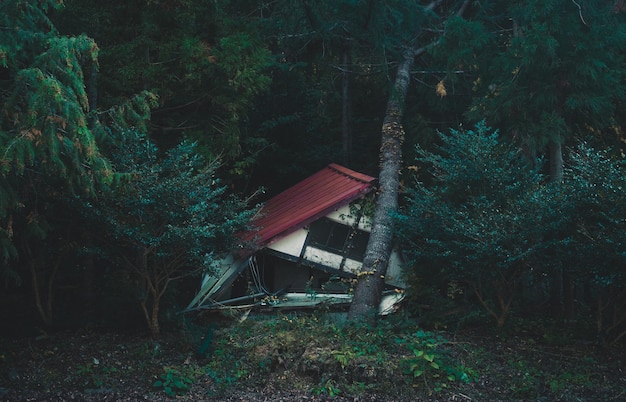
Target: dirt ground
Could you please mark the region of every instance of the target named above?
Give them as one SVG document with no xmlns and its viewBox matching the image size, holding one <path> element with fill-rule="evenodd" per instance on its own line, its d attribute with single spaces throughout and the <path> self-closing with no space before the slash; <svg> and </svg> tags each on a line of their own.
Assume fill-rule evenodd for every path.
<svg viewBox="0 0 626 402">
<path fill-rule="evenodd" d="M 158 342 L 153 342 L 143 334 L 98 333 L 90 331 L 75 333 L 62 333 L 18 340 L 3 340 L 0 349 L 0 401 L 22 401 L 193 401 L 324 401 L 329 397 L 312 395 L 307 389 L 296 388 L 288 390 L 274 388 L 270 385 L 260 389 L 247 389 L 245 382 L 238 383 L 224 392 L 216 393 L 213 381 L 209 378 L 202 378 L 191 386 L 185 394 L 171 397 L 152 385 L 158 380 L 165 367 L 192 364 L 192 351 L 187 349 L 179 339 L 165 337 Z M 356 399 L 362 401 L 387 400 L 382 397 L 371 396 Z M 333 397 L 337 401 L 354 401 L 354 398 Z"/>
<path fill-rule="evenodd" d="M 367 393 L 345 396 L 316 395 L 310 392 L 312 385 L 302 378 L 284 378 L 290 373 L 274 372 L 263 384 L 246 382 L 244 378 L 217 393 L 214 378 L 201 374 L 196 376 L 188 391 L 181 395 L 169 396 L 160 388 L 154 386 L 168 367 L 201 367 L 187 342 L 173 335 L 166 336 L 158 342 L 151 341 L 145 334 L 112 332 L 102 333 L 92 330 L 83 330 L 0 341 L 0 400 L 5 401 L 226 401 L 256 402 L 269 401 L 436 401 L 626 401 L 626 353 L 621 349 L 604 350 L 588 345 L 546 345 L 523 339 L 494 340 L 472 335 L 453 339 L 461 348 L 477 350 L 471 363 L 480 374 L 478 380 L 441 393 L 428 395 L 417 390 L 414 394 L 401 398 Z"/>
</svg>

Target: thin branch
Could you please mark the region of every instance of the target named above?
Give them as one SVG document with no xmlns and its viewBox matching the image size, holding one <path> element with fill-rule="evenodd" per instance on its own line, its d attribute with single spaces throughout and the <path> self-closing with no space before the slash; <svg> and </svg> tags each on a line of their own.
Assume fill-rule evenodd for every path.
<svg viewBox="0 0 626 402">
<path fill-rule="evenodd" d="M 200 101 L 205 98 L 206 98 L 206 94 L 184 104 L 169 107 L 165 108 L 155 109 L 157 110 L 152 111 L 152 114 L 156 114 L 160 113 L 167 112 L 179 109 L 184 108 Z"/>
<path fill-rule="evenodd" d="M 152 62 L 149 64 L 153 65 L 157 65 L 164 64 L 176 61 L 182 58 L 180 57 L 175 57 L 177 58 L 172 58 L 168 60 L 165 60 L 157 62 Z"/>
<path fill-rule="evenodd" d="M 456 15 L 460 17 L 461 16 L 463 15 L 469 5 L 471 1 L 472 0 L 465 0 L 464 2 L 459 9 Z"/>
<path fill-rule="evenodd" d="M 479 302 L 488 313 L 497 320 L 498 320 L 498 315 L 489 306 L 486 302 L 479 290 L 477 285 L 472 281 L 470 281 L 466 280 L 466 282 L 472 289 Z"/>
<path fill-rule="evenodd" d="M 585 26 L 589 26 L 588 25 L 584 19 L 583 17 L 582 10 L 582 9 L 579 3 L 578 3 L 574 0 L 571 1 L 578 7 L 579 12 L 579 16 L 581 20 Z"/>
<path fill-rule="evenodd" d="M 434 0 L 425 7 L 426 10 L 430 11 L 432 10 L 442 3 L 443 3 L 444 0 Z"/>
<path fill-rule="evenodd" d="M 452 71 L 438 70 L 414 70 L 409 73 L 411 74 L 465 74 L 466 72 L 467 71 L 461 70 Z"/>
<path fill-rule="evenodd" d="M 626 336 L 626 330 L 624 330 L 616 336 L 611 340 L 609 341 L 609 345 L 613 345 L 617 344 L 617 343 L 622 337 Z"/>
<path fill-rule="evenodd" d="M 181 131 L 193 129 L 200 127 L 202 126 L 199 124 L 189 125 L 191 126 L 171 127 L 161 126 L 154 124 L 150 125 L 157 129 L 164 131 Z"/>
</svg>

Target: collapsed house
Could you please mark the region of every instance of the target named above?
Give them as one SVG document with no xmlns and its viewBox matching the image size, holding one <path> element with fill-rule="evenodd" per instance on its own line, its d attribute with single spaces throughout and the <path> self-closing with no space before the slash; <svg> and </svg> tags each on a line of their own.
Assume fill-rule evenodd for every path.
<svg viewBox="0 0 626 402">
<path fill-rule="evenodd" d="M 321 304 L 338 306 L 350 304 L 352 296 L 350 290 L 361 267 L 370 231 L 370 221 L 364 210 L 372 201 L 375 178 L 357 172 L 336 164 L 331 164 L 320 171 L 270 199 L 262 207 L 251 223 L 251 230 L 241 235 L 241 248 L 216 264 L 216 272 L 204 276 L 200 290 L 188 306 L 187 311 L 202 309 L 219 310 L 223 309 L 258 308 L 268 309 L 317 307 Z M 391 256 L 385 281 L 386 285 L 380 308 L 380 314 L 388 314 L 402 300 L 404 285 L 401 278 L 401 256 L 395 249 Z"/>
</svg>

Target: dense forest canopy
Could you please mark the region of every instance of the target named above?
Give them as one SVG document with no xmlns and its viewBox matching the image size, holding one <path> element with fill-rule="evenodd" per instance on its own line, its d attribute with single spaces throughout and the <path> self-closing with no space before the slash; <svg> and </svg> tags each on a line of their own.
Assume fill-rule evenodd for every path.
<svg viewBox="0 0 626 402">
<path fill-rule="evenodd" d="M 399 95 L 396 77 L 404 63 L 408 80 L 396 115 L 403 131 L 398 166 L 399 210 L 393 213 L 394 240 L 407 250 L 408 310 L 418 315 L 421 304 L 435 305 L 433 312 L 455 310 L 459 321 L 472 314 L 485 314 L 502 327 L 510 315 L 523 313 L 589 321 L 604 344 L 623 341 L 626 329 L 624 173 L 623 169 L 626 21 L 622 2 L 605 0 L 572 1 L 338 0 L 318 1 L 182 0 L 7 0 L 0 3 L 0 245 L 2 318 L 17 317 L 16 326 L 86 324 L 121 325 L 115 310 L 129 308 L 128 320 L 141 316 L 156 335 L 160 320 L 189 299 L 199 274 L 231 246 L 232 234 L 243 228 L 261 198 L 248 199 L 263 185 L 267 198 L 333 161 L 378 177 L 381 132 L 391 100 Z"/>
</svg>

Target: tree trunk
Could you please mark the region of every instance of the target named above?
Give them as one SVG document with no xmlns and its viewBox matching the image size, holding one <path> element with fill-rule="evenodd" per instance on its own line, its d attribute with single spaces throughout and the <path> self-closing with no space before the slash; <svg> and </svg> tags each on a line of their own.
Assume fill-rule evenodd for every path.
<svg viewBox="0 0 626 402">
<path fill-rule="evenodd" d="M 28 264 L 31 276 L 31 281 L 35 305 L 38 313 L 42 321 L 46 326 L 50 326 L 53 321 L 53 311 L 54 287 L 55 281 L 62 259 L 63 253 L 60 253 L 48 273 L 41 267 L 45 264 L 42 257 L 34 255 L 30 246 L 26 245 L 24 249 L 29 261 Z"/>
<path fill-rule="evenodd" d="M 352 303 L 349 310 L 348 319 L 354 321 L 362 321 L 374 319 L 377 315 L 392 247 L 393 231 L 393 219 L 391 214 L 397 210 L 399 185 L 399 177 L 402 159 L 402 145 L 405 133 L 402 124 L 405 99 L 410 81 L 410 70 L 418 53 L 414 48 L 404 53 L 403 60 L 399 63 L 395 82 L 387 106 L 386 114 L 382 126 L 382 138 L 380 152 L 381 164 L 379 178 L 379 191 L 370 236 L 365 253 L 363 265 L 359 274 Z"/>
<path fill-rule="evenodd" d="M 351 83 L 351 71 L 352 67 L 351 52 L 350 44 L 345 44 L 342 55 L 342 137 L 342 142 L 343 160 L 347 166 L 350 162 L 350 158 L 352 150 L 352 106 Z"/>
<path fill-rule="evenodd" d="M 158 338 L 160 334 L 159 314 L 160 306 L 160 298 L 153 300 L 152 309 L 152 320 L 150 329 L 152 334 L 154 338 Z"/>
<path fill-rule="evenodd" d="M 50 326 L 52 322 L 52 293 L 44 292 L 40 283 L 40 274 L 38 272 L 34 262 L 29 263 L 32 285 L 36 308 L 42 321 L 46 326 Z M 52 289 L 52 282 L 50 279 L 48 290 Z M 41 281 L 42 282 L 46 283 L 45 275 Z"/>
<path fill-rule="evenodd" d="M 158 284 L 158 280 L 152 275 L 148 266 L 148 259 L 149 249 L 140 246 L 137 251 L 137 272 L 143 282 L 143 293 L 140 299 L 140 305 L 142 309 L 146 323 L 151 333 L 152 337 L 157 338 L 160 334 L 160 328 L 158 320 L 159 302 L 160 302 L 157 288 Z"/>
<path fill-rule="evenodd" d="M 402 123 L 406 96 L 410 81 L 410 70 L 413 65 L 415 58 L 426 51 L 427 47 L 412 47 L 405 51 L 398 65 L 396 78 L 387 105 L 385 117 L 383 121 L 381 137 L 379 185 L 377 198 L 370 236 L 366 249 L 363 264 L 358 276 L 353 298 L 348 315 L 348 320 L 353 321 L 374 320 L 377 316 L 385 281 L 385 277 L 391 252 L 394 228 L 393 221 L 391 214 L 397 210 L 400 173 L 402 161 L 402 145 L 405 135 Z M 432 0 L 424 9 L 430 11 L 434 10 L 444 0 Z M 471 1 L 465 0 L 460 7 L 456 15 L 461 16 Z M 437 44 L 433 42 L 430 46 Z"/>
<path fill-rule="evenodd" d="M 551 306 L 554 316 L 558 318 L 565 318 L 567 311 L 573 311 L 573 299 L 566 297 L 571 290 L 566 287 L 572 286 L 571 281 L 568 281 L 566 268 L 559 263 L 554 269 L 552 273 L 551 301 Z M 563 182 L 564 163 L 563 158 L 562 143 L 555 141 L 551 141 L 549 145 L 550 178 L 552 182 L 558 185 Z"/>
<path fill-rule="evenodd" d="M 97 293 L 100 287 L 98 282 L 96 279 L 96 269 L 94 259 L 94 253 L 89 252 L 84 255 L 82 260 L 83 274 L 82 287 L 81 294 L 82 292 L 83 313 L 85 316 L 85 321 L 93 323 L 100 318 L 97 313 L 99 304 L 98 301 Z M 93 247 L 93 243 L 92 234 L 89 232 L 84 232 L 85 245 L 90 249 Z"/>
<path fill-rule="evenodd" d="M 553 182 L 561 183 L 563 179 L 563 169 L 564 161 L 563 163 L 562 144 L 559 142 L 551 141 L 549 146 L 550 172 L 550 177 Z"/>
<path fill-rule="evenodd" d="M 160 305 L 160 298 L 155 292 L 149 291 L 151 295 L 150 297 L 146 296 L 140 303 L 146 322 L 152 338 L 157 339 L 160 335 L 159 313 Z"/>
</svg>

